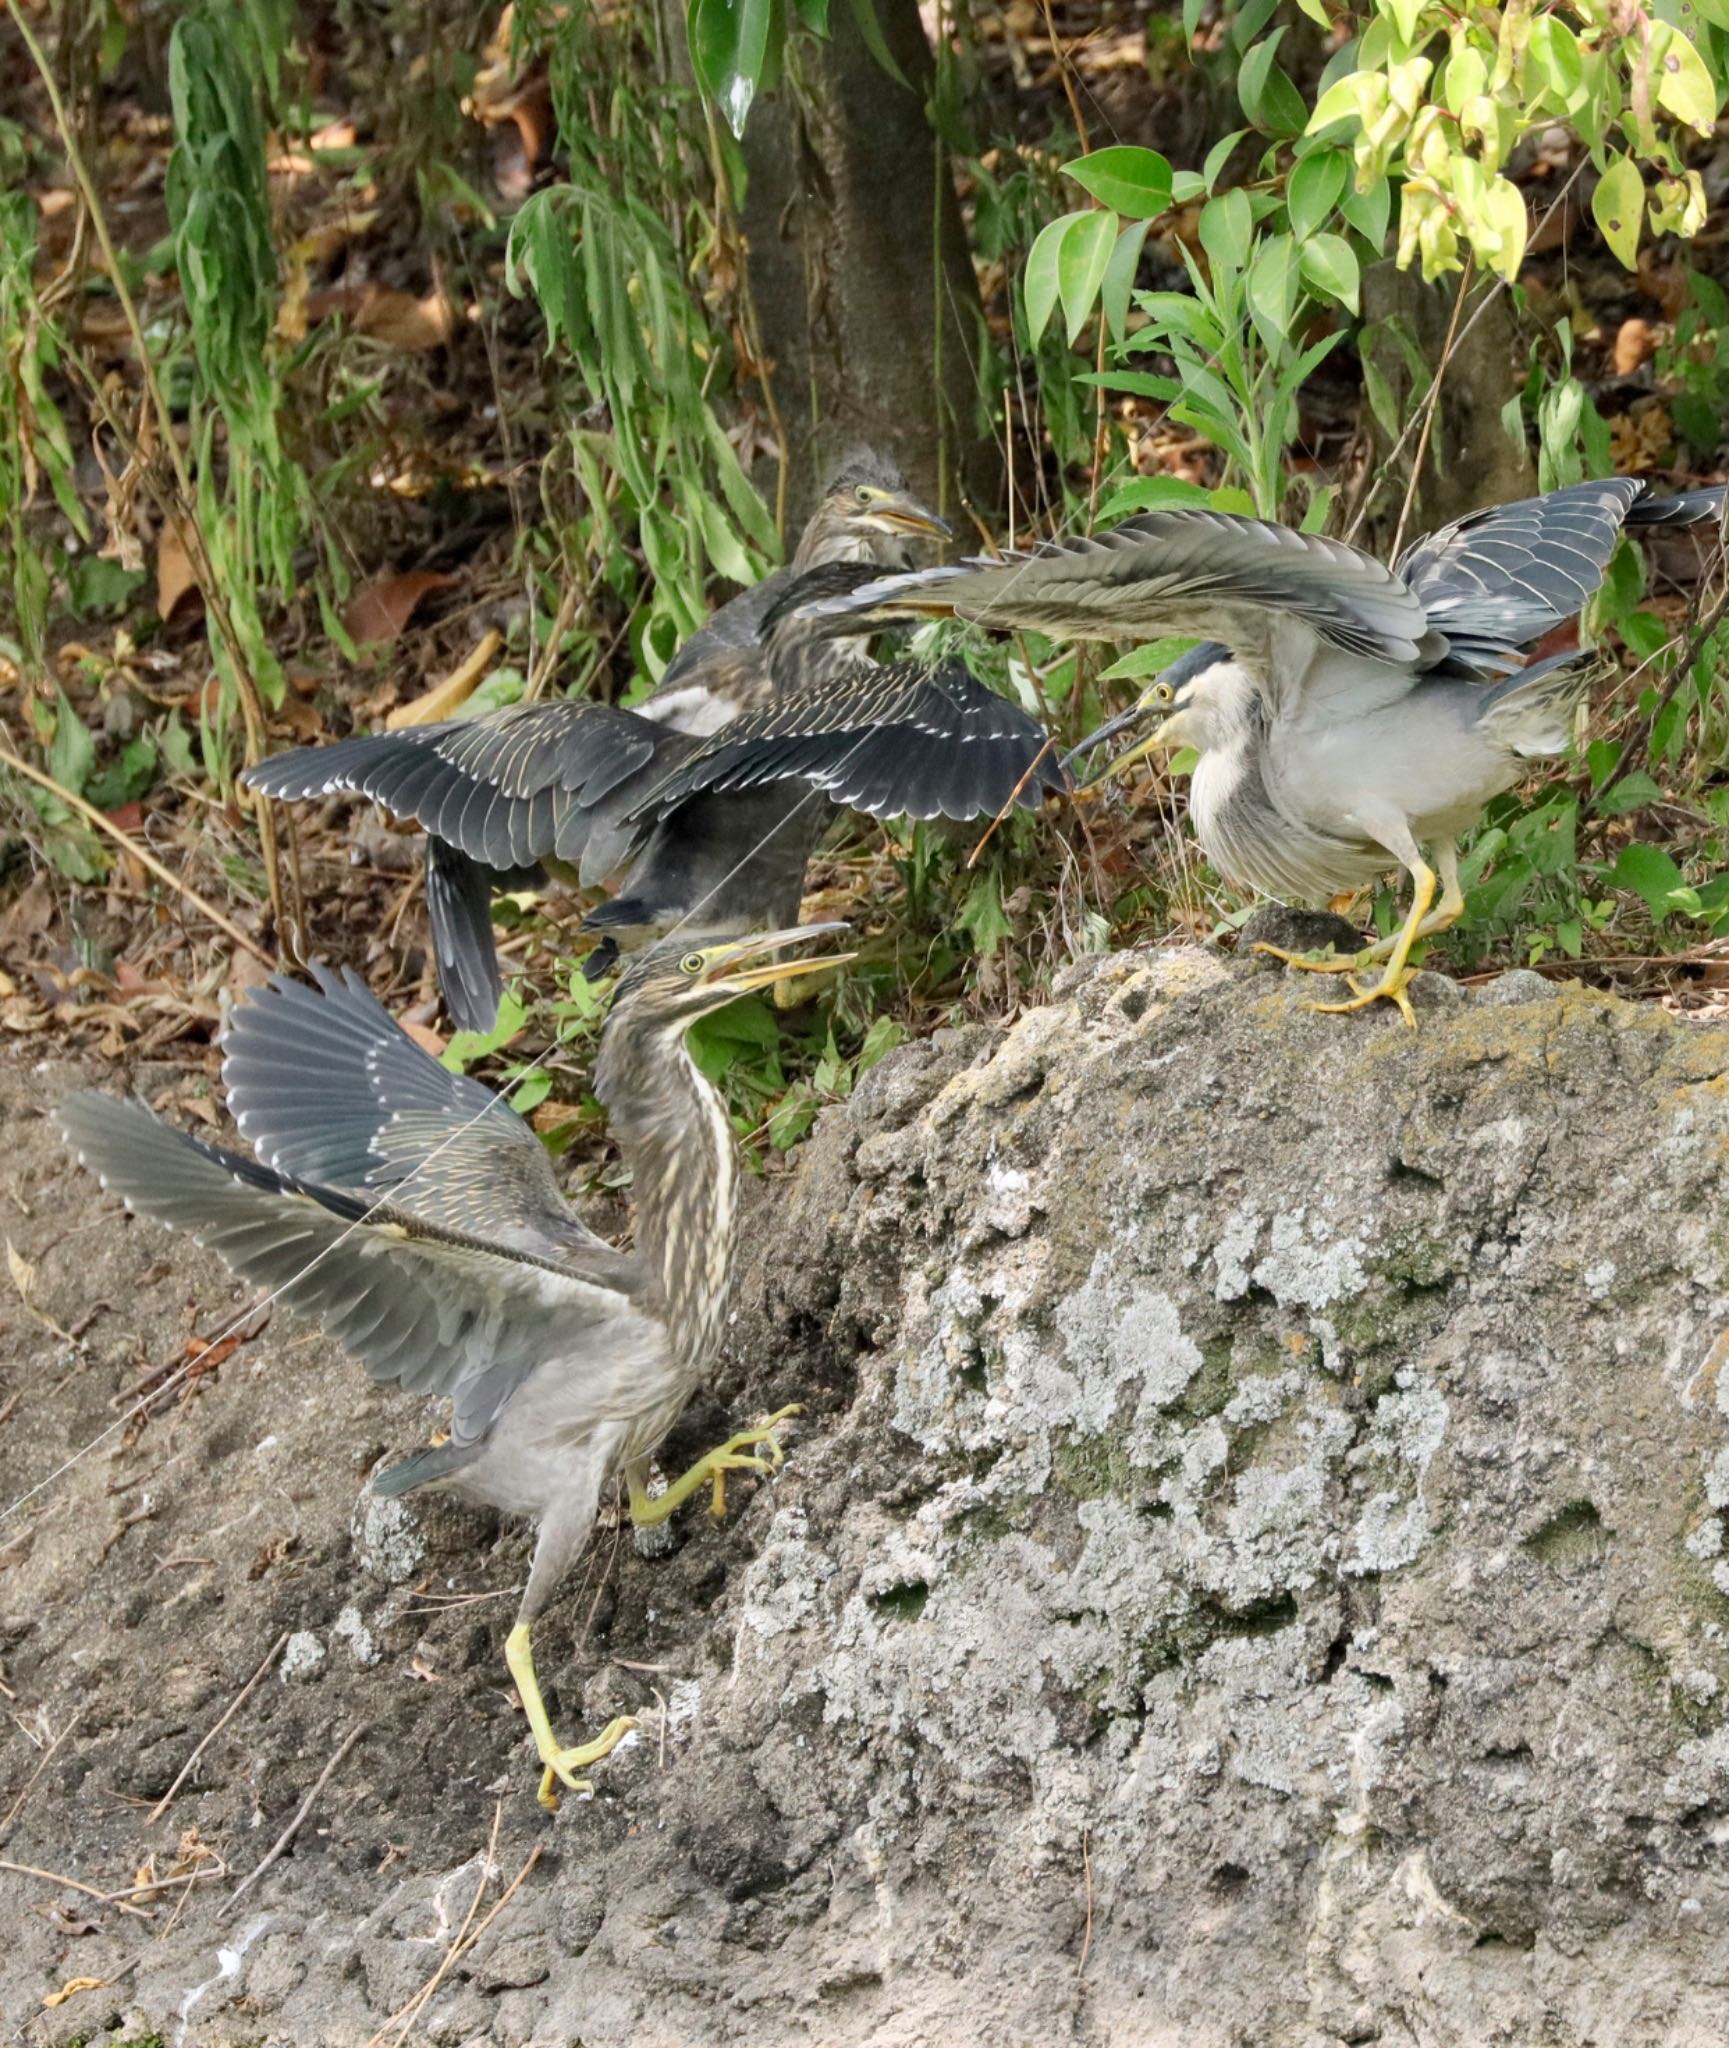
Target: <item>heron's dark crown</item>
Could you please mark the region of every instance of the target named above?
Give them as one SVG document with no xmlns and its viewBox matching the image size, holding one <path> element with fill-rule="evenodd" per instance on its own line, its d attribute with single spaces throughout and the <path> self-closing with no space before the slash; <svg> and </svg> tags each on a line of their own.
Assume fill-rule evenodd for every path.
<svg viewBox="0 0 1729 2048">
<path fill-rule="evenodd" d="M 893 460 L 871 449 L 860 447 L 848 452 L 827 475 L 821 494 L 824 502 L 849 494 L 861 486 L 902 494 L 908 490 L 907 480 Z"/>
<path fill-rule="evenodd" d="M 1171 691 L 1169 702 L 1172 710 L 1180 710 L 1190 701 L 1195 684 L 1208 671 L 1223 663 L 1229 663 L 1235 660 L 1229 647 L 1222 643 L 1204 640 L 1161 670 L 1157 680 Z"/>
</svg>

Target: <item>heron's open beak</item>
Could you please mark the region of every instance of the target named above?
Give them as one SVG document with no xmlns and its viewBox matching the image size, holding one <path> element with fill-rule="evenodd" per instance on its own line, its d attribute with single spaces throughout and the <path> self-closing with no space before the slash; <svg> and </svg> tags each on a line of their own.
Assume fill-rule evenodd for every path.
<svg viewBox="0 0 1729 2048">
<path fill-rule="evenodd" d="M 1074 764 L 1100 744 L 1139 723 L 1153 708 L 1144 697 L 1122 713 L 1102 725 L 1084 739 L 1064 757 L 1061 766 L 1068 773 Z M 1152 732 L 1112 762 L 1098 775 L 1077 787 L 1091 788 L 1118 777 L 1157 748 L 1172 742 L 1167 739 L 1168 730 L 1173 721 L 1169 716 L 1161 719 Z"/>
<path fill-rule="evenodd" d="M 941 539 L 951 538 L 952 530 L 946 522 L 909 495 L 872 489 L 868 503 L 863 507 L 860 522 L 892 534 Z"/>
<path fill-rule="evenodd" d="M 857 959 L 856 952 L 825 952 L 795 959 L 780 958 L 790 947 L 849 929 L 843 921 L 800 926 L 753 936 L 716 950 L 702 977 L 704 987 L 723 987 L 736 995 L 813 974 Z"/>
</svg>

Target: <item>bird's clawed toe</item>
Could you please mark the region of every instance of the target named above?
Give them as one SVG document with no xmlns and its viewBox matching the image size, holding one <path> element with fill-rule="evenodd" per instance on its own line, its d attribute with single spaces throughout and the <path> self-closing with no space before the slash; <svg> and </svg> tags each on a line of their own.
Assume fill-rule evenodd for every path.
<svg viewBox="0 0 1729 2048">
<path fill-rule="evenodd" d="M 616 1717 L 592 1742 L 567 1748 L 543 1747 L 540 1752 L 544 1770 L 538 1796 L 539 1803 L 549 1811 L 557 1811 L 560 1801 L 559 1786 L 578 1793 L 590 1793 L 593 1788 L 590 1781 L 575 1774 L 609 1755 L 638 1724 L 631 1716 Z"/>
</svg>

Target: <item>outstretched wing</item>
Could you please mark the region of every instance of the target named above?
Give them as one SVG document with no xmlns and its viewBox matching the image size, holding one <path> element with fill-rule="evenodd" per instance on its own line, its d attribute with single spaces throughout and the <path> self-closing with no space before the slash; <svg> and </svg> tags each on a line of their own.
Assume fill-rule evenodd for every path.
<svg viewBox="0 0 1729 2048">
<path fill-rule="evenodd" d="M 281 976 L 234 1008 L 223 1036 L 224 1080 L 234 1121 L 267 1168 L 294 1181 L 384 1197 L 396 1214 L 506 1253 L 547 1263 L 604 1288 L 629 1292 L 636 1286 L 638 1266 L 585 1227 L 566 1204 L 540 1141 L 501 1097 L 474 1080 L 452 1074 L 409 1038 L 353 972 L 313 966 L 316 987 Z"/>
<path fill-rule="evenodd" d="M 1599 589 L 1624 526 L 1688 525 L 1719 516 L 1724 494 L 1720 488 L 1660 499 L 1638 478 L 1613 478 L 1566 487 L 1541 497 L 1491 507 L 1454 522 L 1419 540 L 1401 557 L 1396 569 L 1424 601 L 1431 622 L 1448 640 L 1447 669 L 1494 677 L 1519 666 L 1524 648 L 1577 613 Z"/>
<path fill-rule="evenodd" d="M 341 791 L 368 796 L 398 818 L 411 820 L 491 868 L 518 868 L 550 856 L 581 860 L 596 826 L 623 798 L 633 778 L 666 764 L 692 743 L 685 736 L 616 707 L 573 699 L 512 706 L 466 720 L 354 738 L 323 747 L 291 750 L 248 769 L 245 780 L 268 795 L 294 800 Z"/>
<path fill-rule="evenodd" d="M 649 1333 L 645 1318 L 626 1295 L 547 1262 L 442 1231 L 388 1204 L 373 1207 L 364 1196 L 305 1183 L 168 1127 L 142 1105 L 81 1092 L 62 1103 L 58 1122 L 82 1161 L 135 1212 L 190 1234 L 248 1281 L 268 1287 L 290 1308 L 317 1320 L 381 1382 L 454 1400 L 454 1449 L 478 1445 L 509 1398 L 539 1365 L 591 1347 L 599 1361 Z"/>
<path fill-rule="evenodd" d="M 1299 622 L 1320 642 L 1361 659 L 1406 667 L 1419 660 L 1430 631 L 1421 599 L 1384 565 L 1352 546 L 1263 521 L 1197 509 L 1174 508 L 1145 514 L 1097 537 L 1056 541 L 996 561 L 983 559 L 885 578 L 821 605 L 822 615 L 835 624 L 863 615 L 883 621 L 950 614 L 1000 629 L 1032 629 L 1065 639 L 1146 640 L 1166 636 L 1221 640 L 1261 675 L 1271 667 L 1273 635 L 1282 623 Z"/>
<path fill-rule="evenodd" d="M 1039 723 L 951 662 L 938 667 L 904 660 L 880 667 L 859 663 L 843 683 L 782 699 L 731 723 L 647 792 L 632 815 L 665 815 L 700 793 L 748 789 L 786 779 L 803 779 L 838 803 L 878 816 L 969 818 L 996 813 L 1020 788 L 1020 801 L 1031 808 L 1068 785 Z"/>
</svg>

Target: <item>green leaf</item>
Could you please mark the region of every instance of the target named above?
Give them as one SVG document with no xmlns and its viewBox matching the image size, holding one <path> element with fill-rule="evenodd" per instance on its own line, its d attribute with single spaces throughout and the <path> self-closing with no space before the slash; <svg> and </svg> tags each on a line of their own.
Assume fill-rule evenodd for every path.
<svg viewBox="0 0 1729 2048">
<path fill-rule="evenodd" d="M 690 0 L 687 35 L 693 68 L 703 90 L 719 109 L 735 136 L 742 136 L 748 113 L 765 69 L 773 11 L 772 0 Z"/>
<path fill-rule="evenodd" d="M 1062 170 L 1102 204 L 1130 219 L 1150 219 L 1164 212 L 1172 201 L 1172 173 L 1168 160 L 1153 150 L 1131 146 L 1112 146 L 1065 164 Z"/>
<path fill-rule="evenodd" d="M 1370 187 L 1367 192 L 1348 192 L 1340 203 L 1342 213 L 1351 226 L 1363 235 L 1377 254 L 1384 251 L 1391 210 L 1391 184 L 1384 176 Z"/>
<path fill-rule="evenodd" d="M 1288 178 L 1286 196 L 1287 214 L 1292 232 L 1300 239 L 1308 236 L 1328 218 L 1339 203 L 1349 179 L 1351 162 L 1348 151 L 1323 149 L 1311 151 L 1294 166 Z"/>
<path fill-rule="evenodd" d="M 1173 661 L 1199 643 L 1190 638 L 1162 639 L 1134 649 L 1100 672 L 1098 680 L 1137 679 L 1148 676 L 1155 676 Z"/>
<path fill-rule="evenodd" d="M 1719 95 L 1711 73 L 1693 43 L 1681 31 L 1672 29 L 1658 64 L 1658 101 L 1662 107 L 1707 137 L 1714 131 Z"/>
<path fill-rule="evenodd" d="M 1130 297 L 1142 251 L 1151 223 L 1141 220 L 1131 222 L 1116 239 L 1100 290 L 1100 300 L 1112 338 L 1120 342 L 1124 337 Z"/>
<path fill-rule="evenodd" d="M 1592 216 L 1614 256 L 1629 270 L 1635 267 L 1646 192 L 1639 166 L 1631 156 L 1622 156 L 1610 167 L 1599 181 L 1592 198 Z"/>
<path fill-rule="evenodd" d="M 1610 877 L 1612 884 L 1642 897 L 1654 919 L 1661 920 L 1675 907 L 1671 899 L 1686 888 L 1684 877 L 1672 857 L 1660 847 L 1635 841 L 1623 848 Z"/>
<path fill-rule="evenodd" d="M 1060 291 L 1059 255 L 1069 228 L 1084 216 L 1072 213 L 1051 222 L 1040 232 L 1029 251 L 1023 276 L 1023 293 L 1029 347 L 1037 344 L 1057 303 Z"/>
<path fill-rule="evenodd" d="M 157 747 L 148 734 L 139 734 L 125 744 L 118 757 L 89 779 L 83 792 L 89 802 L 102 811 L 112 811 L 143 796 L 155 781 L 158 767 Z"/>
<path fill-rule="evenodd" d="M 68 565 L 67 578 L 68 607 L 80 619 L 121 611 L 145 581 L 145 572 L 128 570 L 116 561 L 86 554 Z"/>
<path fill-rule="evenodd" d="M 1099 526 L 1103 527 L 1131 514 L 1175 505 L 1206 506 L 1210 501 L 1210 494 L 1204 487 L 1181 478 L 1158 476 L 1132 480 L 1111 493 L 1099 506 L 1097 518 Z M 1105 672 L 1113 674 L 1130 672 L 1117 668 Z"/>
<path fill-rule="evenodd" d="M 96 757 L 96 745 L 93 737 L 72 706 L 63 688 L 57 685 L 54 733 L 47 750 L 47 769 L 56 783 L 73 794 L 82 794 L 93 769 Z"/>
<path fill-rule="evenodd" d="M 873 58 L 884 72 L 911 91 L 910 82 L 889 49 L 872 0 L 849 0 L 850 8 L 862 39 Z"/>
<path fill-rule="evenodd" d="M 1265 239 L 1257 253 L 1246 283 L 1246 295 L 1251 313 L 1270 354 L 1277 356 L 1287 342 L 1296 306 L 1299 281 L 1298 245 L 1289 235 Z"/>
<path fill-rule="evenodd" d="M 794 0 L 795 11 L 807 29 L 820 38 L 826 38 L 829 33 L 828 17 L 829 13 L 829 0 Z"/>
<path fill-rule="evenodd" d="M 540 1068 L 526 1077 L 509 1095 L 511 1108 L 520 1116 L 526 1117 L 549 1096 L 553 1083 L 552 1073 Z"/>
<path fill-rule="evenodd" d="M 855 1076 L 861 1076 L 908 1037 L 907 1027 L 898 1020 L 890 1017 L 876 1017 L 868 1028 L 859 1052 L 853 1064 Z"/>
<path fill-rule="evenodd" d="M 514 994 L 507 992 L 501 1000 L 494 1027 L 488 1032 L 461 1031 L 452 1035 L 440 1057 L 440 1063 L 450 1072 L 460 1074 L 481 1058 L 504 1048 L 521 1032 L 527 1016 L 521 1002 Z"/>
<path fill-rule="evenodd" d="M 757 580 L 758 571 L 719 504 L 694 480 L 686 479 L 683 496 L 696 515 L 705 550 L 715 569 L 731 581 L 747 585 Z"/>
<path fill-rule="evenodd" d="M 1248 52 L 1239 70 L 1237 83 L 1238 97 L 1253 126 L 1272 135 L 1288 137 L 1301 134 L 1307 119 L 1307 107 L 1289 78 L 1276 62 L 1277 48 L 1286 30 L 1282 27 Z"/>
<path fill-rule="evenodd" d="M 1643 772 L 1635 772 L 1624 777 L 1611 788 L 1601 793 L 1596 802 L 1596 810 L 1603 816 L 1623 815 L 1662 801 L 1663 793 L 1651 777 Z"/>
<path fill-rule="evenodd" d="M 1203 247 L 1215 265 L 1240 271 L 1248 261 L 1253 231 L 1252 212 L 1246 192 L 1236 188 L 1209 201 L 1200 215 L 1199 234 Z"/>
<path fill-rule="evenodd" d="M 1300 244 L 1299 259 L 1302 278 L 1316 291 L 1343 304 L 1354 314 L 1359 311 L 1359 269 L 1357 259 L 1348 242 L 1337 234 L 1321 233 Z"/>
<path fill-rule="evenodd" d="M 1231 154 L 1247 133 L 1247 129 L 1239 129 L 1220 139 L 1209 151 L 1203 163 L 1202 176 L 1206 191 L 1212 191 L 1222 173 Z"/>
<path fill-rule="evenodd" d="M 1117 236 L 1115 214 L 1101 209 L 1074 216 L 1057 250 L 1057 272 L 1069 343 L 1073 345 L 1091 314 L 1110 263 Z"/>
</svg>

